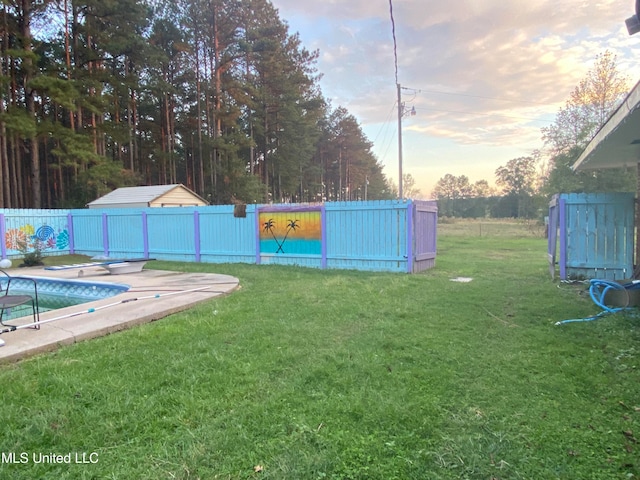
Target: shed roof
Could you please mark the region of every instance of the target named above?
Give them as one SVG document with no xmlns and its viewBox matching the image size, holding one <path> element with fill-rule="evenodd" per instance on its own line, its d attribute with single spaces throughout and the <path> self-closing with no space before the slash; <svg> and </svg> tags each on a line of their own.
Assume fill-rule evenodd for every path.
<svg viewBox="0 0 640 480">
<path fill-rule="evenodd" d="M 633 88 L 622 103 L 599 130 L 592 139 L 572 167 L 573 171 L 592 169 L 598 169 L 636 166 L 640 159 L 640 81 Z"/>
<path fill-rule="evenodd" d="M 195 197 L 207 204 L 209 204 L 194 192 L 181 184 L 172 184 L 168 185 L 158 185 L 130 187 L 121 187 L 87 204 L 93 206 L 105 206 L 117 204 L 140 204 L 144 203 L 148 205 L 155 200 L 177 188 L 181 188 L 189 192 Z"/>
</svg>

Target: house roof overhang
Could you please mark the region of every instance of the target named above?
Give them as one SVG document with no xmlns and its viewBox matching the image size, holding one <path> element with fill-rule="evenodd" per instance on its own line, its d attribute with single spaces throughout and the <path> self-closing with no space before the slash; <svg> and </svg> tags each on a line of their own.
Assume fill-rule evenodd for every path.
<svg viewBox="0 0 640 480">
<path fill-rule="evenodd" d="M 592 139 L 571 168 L 575 171 L 624 167 L 635 167 L 640 161 L 640 81 L 631 91 L 619 107 L 609 118 Z"/>
</svg>

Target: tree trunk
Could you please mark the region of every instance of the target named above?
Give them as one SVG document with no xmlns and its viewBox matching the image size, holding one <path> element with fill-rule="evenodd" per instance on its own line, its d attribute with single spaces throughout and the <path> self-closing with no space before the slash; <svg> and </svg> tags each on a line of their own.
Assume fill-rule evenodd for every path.
<svg viewBox="0 0 640 480">
<path fill-rule="evenodd" d="M 10 207 L 9 195 L 10 189 L 10 182 L 8 166 L 7 141 L 7 135 L 5 122 L 0 121 L 0 174 L 2 177 L 2 182 L 0 182 L 0 208 Z M 0 107 L 0 114 L 2 113 L 3 109 L 1 104 Z"/>
<path fill-rule="evenodd" d="M 221 132 L 221 122 L 220 118 L 221 102 L 220 96 L 221 88 L 221 78 L 219 42 L 218 21 L 217 23 L 218 10 L 218 6 L 214 5 L 212 9 L 213 20 L 213 56 L 212 65 L 214 77 L 214 102 L 212 106 L 213 110 L 214 129 L 213 136 L 214 140 L 220 136 Z M 214 171 L 214 182 L 217 187 L 217 169 L 219 162 L 219 152 L 216 145 L 213 150 Z"/>
<path fill-rule="evenodd" d="M 134 162 L 135 154 L 135 147 L 134 124 L 134 117 L 135 91 L 131 88 L 130 92 L 128 109 L 127 116 L 129 146 L 128 157 L 129 155 L 129 168 L 133 173 L 135 170 L 135 166 Z"/>
<path fill-rule="evenodd" d="M 196 23 L 194 34 L 195 66 L 196 97 L 197 124 L 196 122 L 198 144 L 196 149 L 197 153 L 197 167 L 194 165 L 194 178 L 197 173 L 197 178 L 194 179 L 194 185 L 198 185 L 196 192 L 204 196 L 205 183 L 204 178 L 203 145 L 202 128 L 203 128 L 202 121 L 201 75 L 200 46 L 201 39 L 199 30 Z M 194 152 L 194 157 L 196 156 Z"/>
<path fill-rule="evenodd" d="M 11 207 L 10 193 L 11 189 L 11 184 L 9 175 L 8 152 L 7 147 L 8 141 L 6 127 L 6 123 L 0 120 L 0 174 L 2 177 L 2 182 L 0 182 L 0 208 Z M 3 63 L 2 74 L 7 74 L 9 59 L 6 53 L 8 42 L 8 31 L 6 5 L 3 3 L 3 50 L 2 54 Z M 5 110 L 5 103 L 4 99 L 0 98 L 0 118 L 3 118 L 3 114 Z M 7 92 L 7 102 L 10 97 L 9 92 Z"/>
<path fill-rule="evenodd" d="M 36 113 L 34 91 L 29 87 L 29 83 L 33 76 L 33 62 L 30 55 L 32 51 L 32 39 L 30 30 L 31 12 L 31 4 L 30 0 L 22 0 L 22 11 L 23 15 L 21 29 L 22 38 L 24 43 L 23 47 L 26 53 L 24 60 L 24 89 L 26 100 L 26 107 L 29 117 L 36 123 Z M 27 140 L 27 146 L 29 150 L 31 171 L 31 180 L 32 208 L 41 208 L 41 202 L 40 167 L 39 148 L 37 134 L 33 133 Z"/>
<path fill-rule="evenodd" d="M 9 162 L 9 171 L 11 175 L 11 183 L 16 187 L 11 190 L 11 203 L 14 208 L 20 208 L 24 206 L 22 201 L 23 199 L 23 180 L 22 171 L 18 147 L 20 140 L 15 133 L 12 138 Z"/>
</svg>

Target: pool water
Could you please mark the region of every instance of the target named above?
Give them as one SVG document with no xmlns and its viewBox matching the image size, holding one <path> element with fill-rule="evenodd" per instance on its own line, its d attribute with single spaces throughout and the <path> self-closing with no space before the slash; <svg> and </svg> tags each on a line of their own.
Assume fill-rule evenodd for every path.
<svg viewBox="0 0 640 480">
<path fill-rule="evenodd" d="M 128 290 L 131 286 L 124 284 L 67 280 L 63 280 L 45 277 L 29 277 L 36 280 L 39 312 L 41 313 L 66 307 L 99 300 L 117 295 Z M 11 280 L 11 289 L 9 294 L 19 294 L 34 295 L 34 287 L 32 281 L 13 276 Z M 2 321 L 32 314 L 31 304 L 27 304 L 5 311 Z M 7 284 L 8 278 L 0 278 L 0 295 L 4 294 Z"/>
</svg>

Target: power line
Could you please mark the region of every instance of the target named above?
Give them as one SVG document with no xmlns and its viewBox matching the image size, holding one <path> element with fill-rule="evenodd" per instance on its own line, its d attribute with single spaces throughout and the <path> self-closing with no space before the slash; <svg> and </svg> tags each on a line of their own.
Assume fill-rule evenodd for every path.
<svg viewBox="0 0 640 480">
<path fill-rule="evenodd" d="M 398 83 L 398 65 L 397 48 L 397 44 L 395 30 L 395 24 L 393 12 L 393 7 L 392 0 L 389 0 L 390 16 L 392 29 L 393 43 L 394 60 L 395 70 L 395 79 L 397 85 Z"/>
<path fill-rule="evenodd" d="M 433 108 L 429 107 L 420 107 L 421 110 L 428 110 L 449 113 L 469 115 L 476 115 L 485 116 L 506 118 L 511 119 L 516 119 L 533 121 L 543 123 L 552 123 L 552 120 L 545 120 L 541 118 L 526 117 L 518 116 L 496 114 L 479 112 L 459 111 L 450 110 Z"/>
<path fill-rule="evenodd" d="M 390 128 L 391 123 L 389 119 L 385 125 L 387 128 L 385 132 L 385 138 L 382 139 L 381 144 L 382 146 L 381 151 L 384 152 L 382 156 L 381 160 L 387 157 L 387 154 L 392 145 L 393 139 L 394 139 L 393 132 Z M 396 107 L 396 103 L 392 108 L 392 113 Z"/>
<path fill-rule="evenodd" d="M 411 89 L 402 86 L 402 90 L 412 90 L 414 93 L 414 100 L 418 93 L 428 93 L 477 98 L 508 102 L 518 104 L 526 103 L 534 105 L 548 106 L 548 104 L 540 102 L 521 100 L 513 100 L 469 94 L 447 92 L 435 90 Z M 459 114 L 476 115 L 491 116 L 516 119 L 534 121 L 544 123 L 551 123 L 553 120 L 547 120 L 541 117 L 533 118 L 535 117 L 520 116 L 488 113 L 480 112 L 460 111 L 427 107 L 421 107 L 421 110 L 428 110 Z"/>
<path fill-rule="evenodd" d="M 387 118 L 383 124 L 380 128 L 373 142 L 375 144 L 382 133 L 383 129 L 389 128 L 388 127 L 391 121 L 392 116 L 396 108 L 395 102 L 393 106 L 392 106 Z"/>
<path fill-rule="evenodd" d="M 527 103 L 537 105 L 548 105 L 548 103 L 539 102 L 523 100 L 511 100 L 503 98 L 490 97 L 470 94 L 458 93 L 449 92 L 434 90 L 419 90 L 419 92 L 447 95 L 454 96 L 459 96 L 492 100 L 502 101 L 516 103 Z"/>
</svg>

